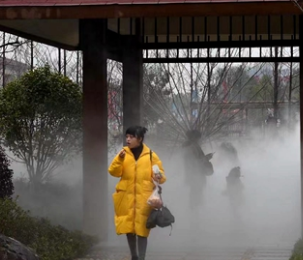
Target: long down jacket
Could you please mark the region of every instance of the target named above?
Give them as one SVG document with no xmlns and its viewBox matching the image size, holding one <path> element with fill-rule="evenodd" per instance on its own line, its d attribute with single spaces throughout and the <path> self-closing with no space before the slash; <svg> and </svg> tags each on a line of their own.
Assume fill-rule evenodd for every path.
<svg viewBox="0 0 303 260">
<path fill-rule="evenodd" d="M 152 151 L 152 160 L 150 160 L 150 149 L 144 143 L 142 152 L 137 161 L 136 161 L 132 152 L 128 147 L 124 147 L 126 154 L 124 158 L 119 157 L 119 154 L 114 158 L 109 168 L 109 172 L 112 176 L 121 178 L 116 186 L 116 190 L 113 196 L 115 215 L 115 221 L 116 231 L 117 235 L 131 233 L 144 237 L 148 237 L 150 230 L 146 228 L 146 223 L 149 215 L 152 209 L 147 203 L 148 198 L 152 194 L 154 187 L 152 179 L 152 165 L 157 164 L 159 167 L 163 177 L 160 181 L 161 184 L 167 180 L 163 170 L 162 163 L 156 153 Z"/>
</svg>

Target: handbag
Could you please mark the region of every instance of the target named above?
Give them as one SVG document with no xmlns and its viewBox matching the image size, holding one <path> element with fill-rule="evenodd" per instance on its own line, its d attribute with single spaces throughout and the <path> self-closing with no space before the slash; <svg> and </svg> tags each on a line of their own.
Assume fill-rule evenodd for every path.
<svg viewBox="0 0 303 260">
<path fill-rule="evenodd" d="M 155 183 L 156 187 L 155 190 L 158 195 L 161 200 L 161 207 L 157 208 L 154 208 L 151 212 L 147 220 L 146 224 L 146 228 L 149 229 L 156 228 L 154 227 L 158 226 L 162 228 L 166 227 L 171 226 L 171 230 L 172 232 L 172 224 L 175 223 L 175 218 L 168 208 L 165 206 L 163 206 L 163 202 L 161 194 L 162 194 L 162 187 L 157 183 Z M 150 149 L 150 159 L 152 163 L 152 152 Z M 155 191 L 154 191 L 152 195 L 154 194 L 155 196 Z M 170 234 L 171 236 L 171 232 L 170 231 Z"/>
</svg>

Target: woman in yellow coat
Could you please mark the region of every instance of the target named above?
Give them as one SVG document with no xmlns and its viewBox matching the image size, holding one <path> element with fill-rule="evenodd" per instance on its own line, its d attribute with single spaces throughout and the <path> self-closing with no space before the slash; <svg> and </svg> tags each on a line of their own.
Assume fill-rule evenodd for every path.
<svg viewBox="0 0 303 260">
<path fill-rule="evenodd" d="M 132 260 L 144 260 L 147 246 L 147 240 L 150 230 L 146 228 L 146 223 L 149 215 L 152 209 L 147 203 L 148 198 L 152 194 L 154 187 L 153 179 L 157 181 L 161 184 L 165 182 L 166 178 L 163 170 L 162 163 L 156 153 L 152 152 L 143 142 L 145 134 L 147 130 L 145 127 L 137 126 L 126 129 L 126 141 L 127 145 L 116 156 L 113 160 L 109 168 L 109 173 L 113 176 L 121 179 L 116 186 L 116 191 L 113 195 L 114 208 L 115 212 L 115 219 L 116 233 L 119 235 L 126 234 L 132 257 Z M 154 174 L 152 170 L 152 165 L 157 165 L 160 170 L 160 174 Z M 138 238 L 138 254 L 137 251 L 137 236 Z"/>
</svg>

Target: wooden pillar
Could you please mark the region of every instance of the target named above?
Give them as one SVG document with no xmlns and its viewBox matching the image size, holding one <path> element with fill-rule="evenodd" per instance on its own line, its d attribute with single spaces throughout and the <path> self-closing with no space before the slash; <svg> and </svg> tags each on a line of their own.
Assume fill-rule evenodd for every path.
<svg viewBox="0 0 303 260">
<path fill-rule="evenodd" d="M 299 47 L 300 63 L 300 148 L 301 154 L 300 152 L 301 172 L 301 236 L 303 239 L 303 107 L 302 103 L 303 99 L 303 52 L 303 15 L 300 15 L 299 20 L 299 37 L 300 43 Z"/>
<path fill-rule="evenodd" d="M 142 113 L 143 97 L 143 53 L 140 47 L 141 36 L 140 29 L 140 19 L 136 19 L 136 26 L 135 35 L 125 37 L 125 40 L 123 54 L 123 135 L 128 127 L 134 125 L 142 125 L 143 117 Z"/>
<path fill-rule="evenodd" d="M 102 240 L 107 239 L 108 219 L 108 211 L 107 207 L 108 197 L 108 170 L 107 155 L 108 157 L 107 136 L 107 58 L 105 45 L 106 37 L 107 21 L 103 19 L 94 20 L 80 20 L 80 45 L 83 52 L 83 213 L 83 231 L 89 234 L 96 235 Z"/>
</svg>

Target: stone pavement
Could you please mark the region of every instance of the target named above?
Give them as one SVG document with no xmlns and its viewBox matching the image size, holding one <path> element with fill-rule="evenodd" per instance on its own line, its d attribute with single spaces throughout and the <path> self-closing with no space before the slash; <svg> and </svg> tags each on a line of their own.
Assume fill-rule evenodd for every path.
<svg viewBox="0 0 303 260">
<path fill-rule="evenodd" d="M 179 249 L 175 250 L 159 250 L 161 251 L 150 250 L 147 255 L 146 260 L 289 260 L 291 253 L 291 249 L 286 248 L 272 247 L 266 247 L 262 248 L 234 249 L 211 249 L 207 248 L 203 249 L 187 250 L 186 249 L 182 250 Z M 100 248 L 102 247 L 96 249 L 90 254 L 80 260 L 130 260 L 129 254 L 127 249 L 111 248 Z"/>
</svg>

